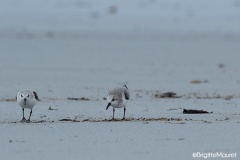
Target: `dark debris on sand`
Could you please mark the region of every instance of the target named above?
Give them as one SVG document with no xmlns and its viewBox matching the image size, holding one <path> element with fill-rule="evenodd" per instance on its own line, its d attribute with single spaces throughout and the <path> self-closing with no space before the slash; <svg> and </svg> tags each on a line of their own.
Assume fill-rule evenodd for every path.
<svg viewBox="0 0 240 160">
<path fill-rule="evenodd" d="M 68 97 L 67 100 L 71 100 L 80 101 L 89 101 L 91 99 L 83 97 L 77 98 Z"/>
<path fill-rule="evenodd" d="M 219 99 L 230 100 L 235 97 L 233 96 L 222 96 L 219 95 L 215 96 L 201 96 L 203 97 L 198 96 L 195 98 L 200 99 Z"/>
<path fill-rule="evenodd" d="M 42 120 L 38 121 L 32 121 L 20 122 L 22 121 L 18 122 L 10 122 L 13 123 L 44 123 L 48 122 L 53 123 L 55 121 L 51 121 Z"/>
<path fill-rule="evenodd" d="M 16 100 L 16 98 L 1 98 L 0 101 L 11 102 L 17 101 Z"/>
<path fill-rule="evenodd" d="M 86 119 L 80 120 L 65 118 L 66 119 L 61 119 L 58 121 L 67 122 L 125 122 L 123 121 L 129 122 L 133 121 L 136 122 L 138 121 L 143 122 L 158 121 L 183 121 L 183 119 L 179 118 L 167 118 L 162 117 L 158 118 L 134 118 L 118 119 Z"/>
<path fill-rule="evenodd" d="M 48 111 L 49 110 L 57 110 L 59 109 L 55 109 L 50 106 L 49 107 Z"/>
<path fill-rule="evenodd" d="M 208 80 L 193 80 L 189 83 L 194 84 L 203 84 L 206 83 L 204 84 L 208 83 Z"/>
<path fill-rule="evenodd" d="M 173 92 L 167 92 L 160 94 L 161 93 L 157 93 L 153 96 L 156 98 L 181 98 L 181 96 L 177 96 L 177 94 Z"/>
<path fill-rule="evenodd" d="M 84 122 L 76 119 L 64 118 L 65 119 L 61 119 L 58 121 L 67 122 Z"/>
<path fill-rule="evenodd" d="M 183 113 L 186 114 L 205 114 L 214 113 L 212 112 L 205 111 L 203 110 L 199 110 L 187 109 L 183 109 Z"/>
</svg>

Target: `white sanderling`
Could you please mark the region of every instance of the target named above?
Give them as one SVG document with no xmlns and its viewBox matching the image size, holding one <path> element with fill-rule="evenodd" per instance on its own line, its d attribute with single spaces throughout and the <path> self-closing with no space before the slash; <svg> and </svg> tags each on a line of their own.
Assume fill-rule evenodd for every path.
<svg viewBox="0 0 240 160">
<path fill-rule="evenodd" d="M 22 108 L 23 113 L 23 117 L 21 122 L 30 122 L 30 118 L 32 114 L 32 109 L 39 100 L 37 93 L 35 91 L 27 90 L 23 90 L 19 92 L 18 92 L 16 97 L 17 101 L 17 102 Z M 24 109 L 26 108 L 31 109 L 30 113 L 29 118 L 28 120 L 25 119 L 24 114 Z"/>
<path fill-rule="evenodd" d="M 111 119 L 114 119 L 114 116 L 115 108 L 120 108 L 124 107 L 124 114 L 123 119 L 125 119 L 126 105 L 126 104 L 130 97 L 130 94 L 126 85 L 123 86 L 118 88 L 112 89 L 114 90 L 109 91 L 107 98 L 108 104 L 106 108 L 106 111 L 111 105 L 113 108 L 113 118 Z"/>
</svg>

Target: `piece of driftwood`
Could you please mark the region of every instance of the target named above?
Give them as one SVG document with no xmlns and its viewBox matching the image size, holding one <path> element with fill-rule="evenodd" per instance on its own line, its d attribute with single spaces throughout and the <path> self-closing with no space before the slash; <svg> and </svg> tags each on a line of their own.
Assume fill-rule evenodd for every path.
<svg viewBox="0 0 240 160">
<path fill-rule="evenodd" d="M 214 113 L 212 112 L 208 112 L 203 110 L 199 110 L 187 109 L 183 109 L 183 113 L 186 114 L 205 114 Z"/>
</svg>

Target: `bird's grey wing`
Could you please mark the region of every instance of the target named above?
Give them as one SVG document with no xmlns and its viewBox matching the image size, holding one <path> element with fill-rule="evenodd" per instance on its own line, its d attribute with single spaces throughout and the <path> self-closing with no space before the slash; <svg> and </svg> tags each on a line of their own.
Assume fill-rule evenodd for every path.
<svg viewBox="0 0 240 160">
<path fill-rule="evenodd" d="M 39 101 L 39 99 L 37 94 L 34 90 L 33 92 L 35 99 Z"/>
<path fill-rule="evenodd" d="M 128 90 L 126 89 L 124 89 L 124 91 L 125 99 L 128 100 L 130 99 L 130 94 Z"/>
</svg>

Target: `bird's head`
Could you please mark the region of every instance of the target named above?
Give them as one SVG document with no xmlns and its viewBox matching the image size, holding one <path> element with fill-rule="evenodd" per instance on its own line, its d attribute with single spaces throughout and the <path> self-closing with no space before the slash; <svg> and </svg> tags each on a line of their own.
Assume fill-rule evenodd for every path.
<svg viewBox="0 0 240 160">
<path fill-rule="evenodd" d="M 109 107 L 110 106 L 116 106 L 118 103 L 118 97 L 112 95 L 108 95 L 107 99 L 108 103 L 107 108 L 106 106 L 106 111 Z"/>
</svg>

